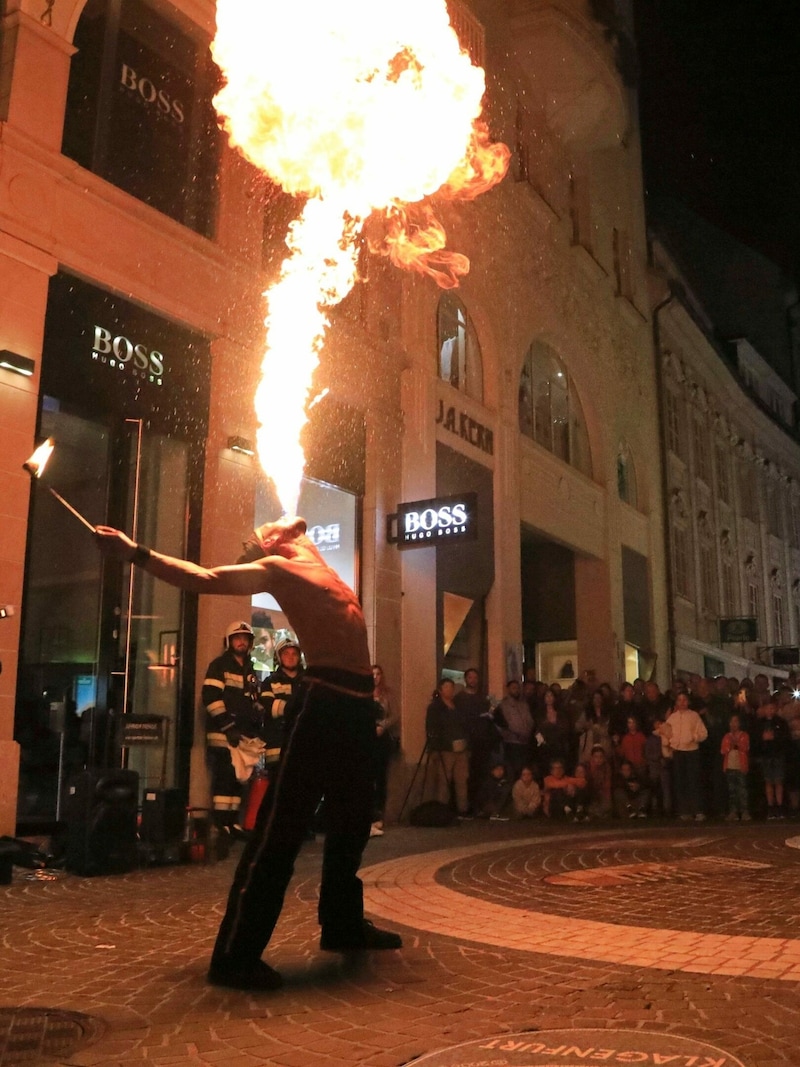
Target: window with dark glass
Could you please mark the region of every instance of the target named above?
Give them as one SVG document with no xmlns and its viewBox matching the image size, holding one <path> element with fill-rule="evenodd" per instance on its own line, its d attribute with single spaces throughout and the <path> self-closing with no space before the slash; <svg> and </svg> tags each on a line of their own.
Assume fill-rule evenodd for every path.
<svg viewBox="0 0 800 1067">
<path fill-rule="evenodd" d="M 181 30 L 143 0 L 88 0 L 77 26 L 74 41 L 78 52 L 72 57 L 62 151 L 72 159 L 138 199 L 207 237 L 213 232 L 215 192 L 220 137 L 212 102 L 219 74 L 209 55 L 209 41 L 198 32 L 195 37 Z"/>
<path fill-rule="evenodd" d="M 440 299 L 438 310 L 438 358 L 440 378 L 480 402 L 483 398 L 483 381 L 481 352 L 476 334 L 462 301 L 447 292 Z"/>
<path fill-rule="evenodd" d="M 739 465 L 739 486 L 741 510 L 743 516 L 756 524 L 760 520 L 759 511 L 757 475 L 755 469 L 746 461 Z"/>
<path fill-rule="evenodd" d="M 733 559 L 729 556 L 723 557 L 722 566 L 722 576 L 724 603 L 723 609 L 732 615 L 736 613 L 738 609 L 738 604 L 737 585 Z"/>
<path fill-rule="evenodd" d="M 696 477 L 704 481 L 707 485 L 711 485 L 711 464 L 705 424 L 698 414 L 693 418 L 693 441 L 695 472 Z"/>
<path fill-rule="evenodd" d="M 800 549 L 800 500 L 793 495 L 790 500 L 790 541 L 793 548 Z"/>
<path fill-rule="evenodd" d="M 727 504 L 732 504 L 732 496 L 729 459 L 725 450 L 719 443 L 716 447 L 717 489 L 720 500 Z"/>
<path fill-rule="evenodd" d="M 673 571 L 674 588 L 676 593 L 686 598 L 691 598 L 692 594 L 690 542 L 690 535 L 688 529 L 683 525 L 676 523 L 672 529 Z"/>
<path fill-rule="evenodd" d="M 718 608 L 718 583 L 716 563 L 715 546 L 709 529 L 703 523 L 700 527 L 699 544 L 699 555 L 702 603 L 707 612 L 714 613 Z"/>
<path fill-rule="evenodd" d="M 776 537 L 782 537 L 783 532 L 782 513 L 782 502 L 779 489 L 776 485 L 769 484 L 766 491 L 767 513 L 767 520 L 769 533 Z"/>
<path fill-rule="evenodd" d="M 633 461 L 627 448 L 621 448 L 617 457 L 617 485 L 619 498 L 635 508 L 638 504 L 636 479 Z"/>
<path fill-rule="evenodd" d="M 591 463 L 588 439 L 583 413 L 574 384 L 564 365 L 547 345 L 535 341 L 529 348 L 521 369 L 518 398 L 520 431 L 567 463 L 591 476 Z"/>
</svg>

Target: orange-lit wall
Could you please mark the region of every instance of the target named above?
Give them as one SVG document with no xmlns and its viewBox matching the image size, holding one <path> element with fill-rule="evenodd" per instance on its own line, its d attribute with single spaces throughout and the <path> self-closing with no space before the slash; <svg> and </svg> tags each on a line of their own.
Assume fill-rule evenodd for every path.
<svg viewBox="0 0 800 1067">
<path fill-rule="evenodd" d="M 484 402 L 468 398 L 437 378 L 436 288 L 430 280 L 401 275 L 383 261 L 368 260 L 366 281 L 334 312 L 317 383 L 365 414 L 367 434 L 366 489 L 363 504 L 361 588 L 372 651 L 401 700 L 405 761 L 412 768 L 424 744 L 424 710 L 437 677 L 435 551 L 399 552 L 385 538 L 386 518 L 401 501 L 435 496 L 437 440 L 492 469 L 494 482 L 495 580 L 487 601 L 489 690 L 499 694 L 505 679 L 505 647 L 521 640 L 520 524 L 575 550 L 580 662 L 615 683 L 623 672 L 621 545 L 627 544 L 650 560 L 654 646 L 663 653 L 666 644 L 655 384 L 646 288 L 642 186 L 633 100 L 618 76 L 609 45 L 582 7 L 517 3 L 487 19 L 485 44 L 491 129 L 516 152 L 504 185 L 473 204 L 451 205 L 442 213 L 452 246 L 469 254 L 473 268 L 459 291 L 481 342 Z M 73 35 L 82 4 L 60 0 L 44 22 L 39 0 L 11 1 L 4 16 L 0 93 L 0 344 L 40 362 L 48 278 L 58 270 L 69 271 L 212 338 L 212 397 L 206 454 L 201 563 L 230 561 L 251 526 L 255 465 L 225 448 L 229 435 L 254 436 L 250 394 L 258 363 L 259 322 L 267 277 L 262 270 L 263 181 L 234 152 L 224 148 L 219 173 L 216 229 L 212 239 L 199 236 L 79 166 L 60 152 Z M 537 338 L 549 344 L 569 369 L 580 395 L 592 452 L 591 478 L 568 466 L 518 432 L 518 386 L 524 353 Z M 0 602 L 20 606 L 30 485 L 20 466 L 33 447 L 39 381 L 0 372 Z M 18 755 L 13 735 L 18 619 L 0 620 L 0 833 L 13 833 Z M 248 608 L 236 600 L 205 598 L 200 605 L 197 661 L 200 678 L 229 620 Z M 492 456 L 436 424 L 440 400 L 493 431 Z M 621 503 L 616 493 L 616 461 L 623 445 L 636 462 L 638 506 Z M 213 4 L 181 0 L 180 16 L 207 33 L 213 32 Z M 207 796 L 199 719 L 190 800 L 202 804 Z"/>
</svg>

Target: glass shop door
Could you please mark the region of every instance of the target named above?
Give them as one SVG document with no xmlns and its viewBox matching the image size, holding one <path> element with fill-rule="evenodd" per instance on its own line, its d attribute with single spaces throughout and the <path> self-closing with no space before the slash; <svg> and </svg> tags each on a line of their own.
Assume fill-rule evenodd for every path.
<svg viewBox="0 0 800 1067">
<path fill-rule="evenodd" d="M 60 816 L 65 786 L 71 776 L 82 769 L 127 766 L 139 772 L 141 786 L 176 785 L 184 606 L 182 593 L 129 565 L 101 559 L 90 532 L 46 490 L 48 483 L 94 525 L 104 523 L 122 529 L 135 539 L 177 556 L 185 556 L 188 506 L 188 444 L 147 428 L 140 419 L 91 419 L 69 413 L 45 398 L 39 437 L 52 436 L 56 448 L 33 494 L 25 582 L 15 732 L 21 751 L 18 821 L 22 823 L 51 822 Z M 122 719 L 131 715 L 159 716 L 164 722 L 161 742 L 122 747 Z"/>
</svg>

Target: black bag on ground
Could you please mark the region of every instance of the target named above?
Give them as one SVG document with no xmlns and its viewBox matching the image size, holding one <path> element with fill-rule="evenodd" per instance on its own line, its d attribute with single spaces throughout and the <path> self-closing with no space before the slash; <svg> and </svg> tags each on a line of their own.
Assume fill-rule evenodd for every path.
<svg viewBox="0 0 800 1067">
<path fill-rule="evenodd" d="M 65 807 L 65 819 L 67 830 L 65 859 L 68 871 L 84 876 L 126 873 L 135 869 L 138 862 L 137 816 L 138 812 L 138 775 L 135 771 L 124 769 L 86 770 L 75 775 L 68 784 Z"/>
<path fill-rule="evenodd" d="M 411 825 L 422 827 L 444 827 L 453 825 L 457 820 L 457 816 L 448 805 L 436 800 L 430 800 L 422 803 L 411 810 L 409 820 Z"/>
</svg>

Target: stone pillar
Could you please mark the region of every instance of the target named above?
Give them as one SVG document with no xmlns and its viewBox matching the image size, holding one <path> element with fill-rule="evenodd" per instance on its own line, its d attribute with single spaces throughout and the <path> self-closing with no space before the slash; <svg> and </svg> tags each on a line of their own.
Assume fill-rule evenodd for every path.
<svg viewBox="0 0 800 1067">
<path fill-rule="evenodd" d="M 403 743 L 406 759 L 415 763 L 425 744 L 425 712 L 437 680 L 436 575 L 436 549 L 426 548 L 405 550 L 401 555 L 402 597 L 402 667 L 404 719 Z M 402 500 L 407 501 L 434 497 L 436 488 L 436 456 L 434 410 L 436 380 L 416 367 L 402 371 L 401 390 L 404 426 Z"/>
<path fill-rule="evenodd" d="M 522 643 L 521 597 L 521 567 L 518 441 L 519 437 L 516 421 L 499 414 L 495 431 L 494 514 L 494 544 L 495 580 L 487 601 L 488 677 L 486 683 L 488 692 L 498 698 L 503 697 L 507 671 L 505 651 L 508 644 L 518 645 Z"/>
<path fill-rule="evenodd" d="M 0 234 L 0 347 L 34 360 L 35 372 L 32 378 L 0 369 L 0 478 L 0 606 L 12 605 L 17 614 L 0 620 L 0 659 L 3 669 L 0 675 L 0 834 L 13 835 L 16 823 L 19 748 L 13 738 L 21 602 L 31 479 L 21 466 L 33 451 L 36 420 L 44 320 L 49 277 L 58 268 L 55 260 L 8 235 Z"/>
<path fill-rule="evenodd" d="M 75 48 L 52 30 L 21 10 L 11 10 L 0 22 L 0 40 L 2 47 L 0 58 L 0 119 L 51 150 L 59 151 L 61 146 L 70 63 Z"/>
<path fill-rule="evenodd" d="M 401 495 L 401 443 L 397 430 L 399 421 L 396 410 L 390 411 L 377 403 L 366 412 L 367 432 L 366 485 L 362 516 L 363 540 L 361 571 L 362 599 L 372 659 L 383 667 L 386 683 L 393 691 L 398 713 L 402 713 L 402 621 L 401 554 L 397 546 L 388 544 L 386 534 L 387 516 L 395 511 Z M 401 737 L 405 732 L 405 725 L 401 720 Z"/>
<path fill-rule="evenodd" d="M 578 659 L 580 671 L 593 670 L 598 682 L 608 681 L 613 687 L 620 682 L 622 625 L 616 627 L 614 622 L 610 569 L 608 560 L 583 557 L 575 555 L 575 567 L 576 624 L 578 647 Z"/>
</svg>

